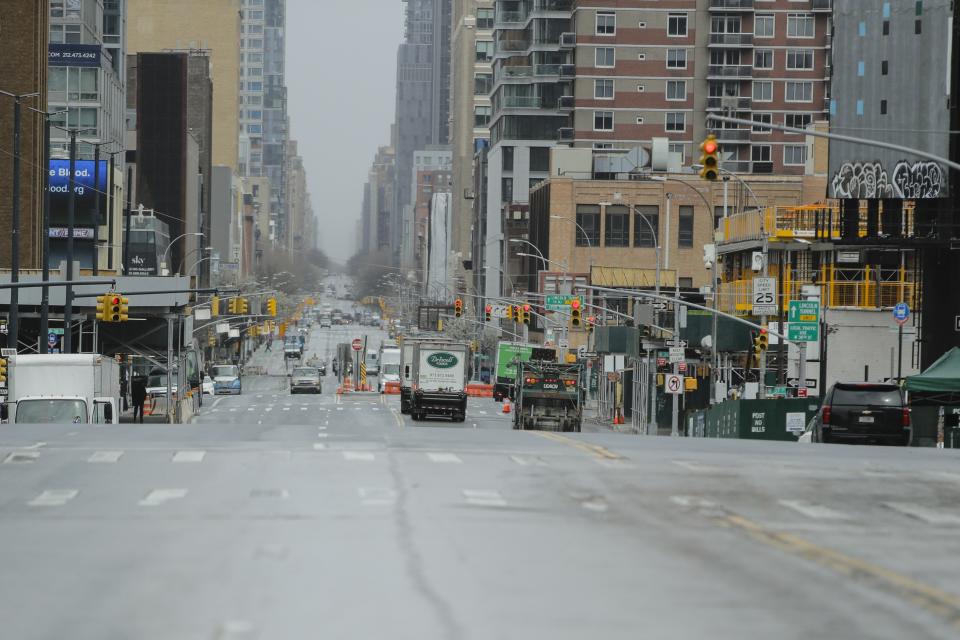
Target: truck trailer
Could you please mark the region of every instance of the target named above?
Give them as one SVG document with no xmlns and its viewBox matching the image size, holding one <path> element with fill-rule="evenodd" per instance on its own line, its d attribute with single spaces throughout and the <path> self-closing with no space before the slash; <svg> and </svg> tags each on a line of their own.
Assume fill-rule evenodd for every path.
<svg viewBox="0 0 960 640">
<path fill-rule="evenodd" d="M 8 386 L 7 409 L 9 423 L 119 423 L 120 365 L 112 358 L 96 354 L 19 354 L 8 357 Z"/>
<path fill-rule="evenodd" d="M 532 360 L 556 362 L 556 351 L 551 348 L 540 347 L 533 344 L 503 341 L 498 343 L 494 380 L 493 395 L 495 401 L 501 401 L 509 395 L 515 402 L 514 392 L 517 375 L 517 364 Z"/>
<path fill-rule="evenodd" d="M 463 422 L 466 416 L 467 400 L 466 392 L 468 347 L 466 343 L 443 340 L 420 340 L 413 346 L 410 412 L 415 421 L 426 419 L 428 415 L 450 417 L 453 422 Z"/>
<path fill-rule="evenodd" d="M 515 399 L 513 429 L 521 429 L 580 432 L 582 424 L 582 395 L 580 387 L 581 364 L 562 364 L 532 360 L 518 365 L 518 375 L 516 380 L 514 393 Z"/>
</svg>

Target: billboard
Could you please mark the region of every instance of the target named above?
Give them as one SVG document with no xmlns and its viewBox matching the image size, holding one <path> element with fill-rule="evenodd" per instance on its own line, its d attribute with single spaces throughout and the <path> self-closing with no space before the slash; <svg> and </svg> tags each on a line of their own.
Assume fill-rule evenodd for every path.
<svg viewBox="0 0 960 640">
<path fill-rule="evenodd" d="M 75 226 L 93 226 L 93 215 L 96 193 L 106 194 L 108 181 L 108 162 L 101 160 L 99 170 L 99 185 L 94 190 L 95 162 L 88 160 L 77 160 L 75 164 Z M 50 203 L 50 226 L 66 227 L 68 222 L 70 167 L 70 160 L 50 160 L 49 173 Z M 106 203 L 104 199 L 101 203 L 101 220 L 105 214 Z"/>
<path fill-rule="evenodd" d="M 75 44 L 51 43 L 48 49 L 48 66 L 90 67 L 99 68 L 101 64 L 101 47 L 97 45 Z"/>
</svg>

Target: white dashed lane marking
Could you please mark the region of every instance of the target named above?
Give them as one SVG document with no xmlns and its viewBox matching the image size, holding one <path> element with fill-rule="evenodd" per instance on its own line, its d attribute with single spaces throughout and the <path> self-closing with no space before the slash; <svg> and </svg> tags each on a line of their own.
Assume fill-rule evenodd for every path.
<svg viewBox="0 0 960 640">
<path fill-rule="evenodd" d="M 140 506 L 158 506 L 170 501 L 184 498 L 188 494 L 188 489 L 157 489 L 152 491 L 143 499 L 139 503 Z"/>
<path fill-rule="evenodd" d="M 534 457 L 529 457 L 512 455 L 511 458 L 514 462 L 522 466 L 547 466 L 546 462 L 538 458 Z"/>
<path fill-rule="evenodd" d="M 951 512 L 947 512 L 940 510 L 913 503 L 887 502 L 885 506 L 906 515 L 933 525 L 939 525 L 960 526 L 960 515 Z"/>
<path fill-rule="evenodd" d="M 124 453 L 121 451 L 97 451 L 90 455 L 87 462 L 92 463 L 116 463 Z"/>
<path fill-rule="evenodd" d="M 396 494 L 395 490 L 388 488 L 359 488 L 358 491 L 363 505 L 368 506 L 388 506 L 393 505 L 396 501 Z"/>
<path fill-rule="evenodd" d="M 69 490 L 45 490 L 27 504 L 31 506 L 62 506 L 77 496 L 79 492 L 71 489 Z"/>
<path fill-rule="evenodd" d="M 468 504 L 476 506 L 497 506 L 499 507 L 506 506 L 507 502 L 498 491 L 492 490 L 463 490 L 463 494 Z"/>
<path fill-rule="evenodd" d="M 779 500 L 780 504 L 810 518 L 824 520 L 849 520 L 851 516 L 822 505 L 802 500 Z"/>
<path fill-rule="evenodd" d="M 432 462 L 439 463 L 461 463 L 462 461 L 457 455 L 450 453 L 437 453 L 431 452 L 426 454 Z"/>
<path fill-rule="evenodd" d="M 205 457 L 205 451 L 178 451 L 173 455 L 172 462 L 177 463 L 197 463 L 202 462 Z"/>
<path fill-rule="evenodd" d="M 344 459 L 350 461 L 375 461 L 375 455 L 369 452 L 345 451 L 343 454 Z"/>
</svg>

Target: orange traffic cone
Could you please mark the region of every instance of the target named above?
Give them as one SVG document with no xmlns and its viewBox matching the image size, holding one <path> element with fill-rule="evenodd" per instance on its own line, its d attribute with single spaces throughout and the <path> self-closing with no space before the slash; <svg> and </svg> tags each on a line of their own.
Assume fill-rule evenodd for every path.
<svg viewBox="0 0 960 640">
<path fill-rule="evenodd" d="M 509 414 L 511 411 L 510 401 L 509 397 L 505 397 L 504 399 L 502 413 L 507 414 Z"/>
</svg>

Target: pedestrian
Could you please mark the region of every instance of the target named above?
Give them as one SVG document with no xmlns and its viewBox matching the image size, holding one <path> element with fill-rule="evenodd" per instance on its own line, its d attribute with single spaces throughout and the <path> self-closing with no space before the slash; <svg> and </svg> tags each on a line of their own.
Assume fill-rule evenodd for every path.
<svg viewBox="0 0 960 640">
<path fill-rule="evenodd" d="M 266 342 L 266 347 L 265 351 L 269 352 L 272 348 L 272 339 L 268 338 Z"/>
<path fill-rule="evenodd" d="M 122 411 L 125 412 L 129 409 L 128 400 L 128 379 L 127 375 L 122 375 L 120 382 L 120 388 L 122 400 Z"/>
<path fill-rule="evenodd" d="M 142 376 L 135 376 L 131 386 L 131 396 L 134 410 L 133 421 L 136 422 L 139 414 L 139 422 L 143 424 L 144 412 L 144 408 L 146 397 L 146 384 Z"/>
</svg>

